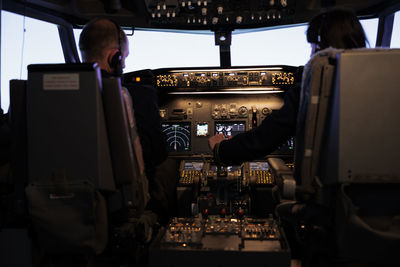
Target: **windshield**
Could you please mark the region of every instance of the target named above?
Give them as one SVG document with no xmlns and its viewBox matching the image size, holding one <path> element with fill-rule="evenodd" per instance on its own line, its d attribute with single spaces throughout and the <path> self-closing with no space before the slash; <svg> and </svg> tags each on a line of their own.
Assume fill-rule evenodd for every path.
<svg viewBox="0 0 400 267">
<path fill-rule="evenodd" d="M 392 33 L 391 46 L 393 48 L 400 48 L 400 11 L 397 11 L 395 15 L 393 29 Z"/>
<path fill-rule="evenodd" d="M 130 54 L 126 60 L 126 67 L 124 72 L 129 72 L 144 69 L 170 68 L 187 67 L 212 67 L 220 65 L 219 54 L 219 47 L 215 45 L 214 36 L 212 32 L 208 33 L 186 33 L 178 31 L 169 32 L 155 31 L 136 29 L 133 36 L 130 31 L 126 31 L 129 39 Z M 306 39 L 306 35 L 307 25 L 298 25 L 290 27 L 284 28 L 269 29 L 239 33 L 233 32 L 231 48 L 231 66 L 281 65 L 290 65 L 297 66 L 306 64 L 310 57 L 311 49 L 309 44 Z M 374 47 L 377 33 L 378 19 L 361 20 L 369 42 L 370 47 Z M 74 31 L 77 44 L 81 30 L 75 29 Z"/>
<path fill-rule="evenodd" d="M 7 112 L 9 105 L 9 81 L 12 79 L 27 79 L 27 66 L 31 64 L 48 63 L 65 63 L 64 57 L 58 32 L 57 25 L 23 16 L 5 11 L 1 11 L 1 106 L 4 112 Z"/>
<path fill-rule="evenodd" d="M 129 72 L 144 69 L 169 68 L 188 67 L 199 66 L 197 67 L 215 66 L 219 66 L 219 47 L 215 45 L 214 36 L 210 31 L 210 34 L 200 34 L 177 32 L 167 32 L 139 30 L 137 28 L 132 36 L 130 30 L 126 31 L 129 41 L 129 47 L 130 53 L 126 60 L 126 67 L 123 72 Z M 74 30 L 76 42 L 78 43 L 81 30 Z"/>
<path fill-rule="evenodd" d="M 260 31 L 233 35 L 232 40 L 231 52 L 232 58 L 232 65 L 236 66 L 259 65 L 295 65 L 293 66 L 303 65 L 308 61 L 311 51 L 310 45 L 307 42 L 305 32 L 308 26 L 303 25 L 294 27 Z"/>
<path fill-rule="evenodd" d="M 1 106 L 6 113 L 9 103 L 9 79 L 27 79 L 27 65 L 35 63 L 63 63 L 64 59 L 56 25 L 7 12 L 2 10 L 1 37 Z M 127 59 L 125 72 L 129 72 L 147 68 L 151 69 L 162 68 L 219 66 L 219 47 L 215 46 L 214 35 L 210 33 L 195 33 L 147 31 L 137 29 L 133 36 L 129 36 L 130 44 L 130 55 Z M 308 61 L 310 54 L 310 48 L 305 36 L 307 25 L 299 25 L 291 27 L 236 34 L 232 35 L 231 56 L 232 66 L 273 65 L 303 65 Z M 375 47 L 378 19 L 361 20 L 371 47 Z M 400 47 L 399 30 L 400 26 L 400 15 L 397 11 L 395 18 L 391 47 Z M 76 42 L 78 42 L 81 30 L 74 29 Z"/>
</svg>

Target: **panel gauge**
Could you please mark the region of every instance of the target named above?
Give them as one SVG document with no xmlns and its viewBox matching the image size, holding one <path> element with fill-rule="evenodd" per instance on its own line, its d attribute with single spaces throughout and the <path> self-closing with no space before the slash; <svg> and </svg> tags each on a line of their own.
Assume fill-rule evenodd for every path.
<svg viewBox="0 0 400 267">
<path fill-rule="evenodd" d="M 169 146 L 169 151 L 175 152 L 179 152 L 190 151 L 191 143 L 191 126 L 190 122 L 167 122 L 162 124 L 162 130 L 165 134 L 167 138 L 168 148 Z"/>
</svg>

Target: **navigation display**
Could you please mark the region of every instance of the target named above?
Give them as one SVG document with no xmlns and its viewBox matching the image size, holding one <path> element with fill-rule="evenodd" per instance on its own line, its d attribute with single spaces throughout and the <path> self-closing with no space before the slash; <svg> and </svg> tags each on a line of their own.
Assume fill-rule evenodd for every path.
<svg viewBox="0 0 400 267">
<path fill-rule="evenodd" d="M 262 161 L 258 162 L 250 162 L 249 165 L 250 171 L 267 171 L 269 168 L 268 162 Z"/>
<path fill-rule="evenodd" d="M 208 131 L 208 123 L 198 123 L 196 129 L 197 127 L 196 132 L 196 136 L 208 136 L 209 132 Z"/>
<path fill-rule="evenodd" d="M 241 121 L 239 122 L 216 122 L 215 124 L 215 128 L 216 134 L 220 134 L 220 133 L 224 134 L 225 137 L 232 136 L 232 137 L 238 134 L 246 131 L 245 122 Z"/>
<path fill-rule="evenodd" d="M 162 131 L 166 134 L 169 151 L 174 152 L 179 152 L 190 151 L 191 147 L 191 126 L 190 122 L 167 122 L 161 124 L 162 128 Z"/>
<path fill-rule="evenodd" d="M 204 163 L 205 162 L 198 162 L 192 161 L 194 162 L 185 162 L 184 166 L 184 170 L 188 170 L 201 171 L 203 167 Z"/>
</svg>

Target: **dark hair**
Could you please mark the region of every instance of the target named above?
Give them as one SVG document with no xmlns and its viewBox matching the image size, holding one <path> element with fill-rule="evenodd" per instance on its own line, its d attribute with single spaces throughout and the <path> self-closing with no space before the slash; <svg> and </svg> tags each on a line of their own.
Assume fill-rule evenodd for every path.
<svg viewBox="0 0 400 267">
<path fill-rule="evenodd" d="M 367 40 L 363 29 L 356 15 L 352 11 L 344 9 L 332 9 L 317 15 L 311 19 L 307 32 L 307 42 L 317 44 L 318 49 L 324 49 L 330 47 L 346 49 L 366 47 Z"/>
<path fill-rule="evenodd" d="M 101 58 L 106 50 L 111 46 L 115 45 L 115 48 L 121 48 L 118 46 L 123 46 L 127 44 L 126 36 L 122 29 L 116 26 L 115 22 L 104 18 L 96 18 L 85 25 L 80 35 L 79 42 L 79 48 L 81 51 L 83 61 L 92 61 L 96 59 Z M 116 31 L 119 30 L 119 33 Z"/>
</svg>

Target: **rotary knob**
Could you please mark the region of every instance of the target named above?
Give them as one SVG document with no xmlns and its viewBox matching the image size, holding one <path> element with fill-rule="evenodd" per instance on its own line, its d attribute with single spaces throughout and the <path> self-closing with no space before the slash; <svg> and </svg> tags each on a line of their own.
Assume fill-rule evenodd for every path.
<svg viewBox="0 0 400 267">
<path fill-rule="evenodd" d="M 272 112 L 269 108 L 265 107 L 262 109 L 262 113 L 265 117 L 266 116 L 272 113 Z"/>
<path fill-rule="evenodd" d="M 248 116 L 247 115 L 248 110 L 247 109 L 245 106 L 241 106 L 238 110 L 238 112 L 239 116 L 244 117 Z"/>
</svg>

